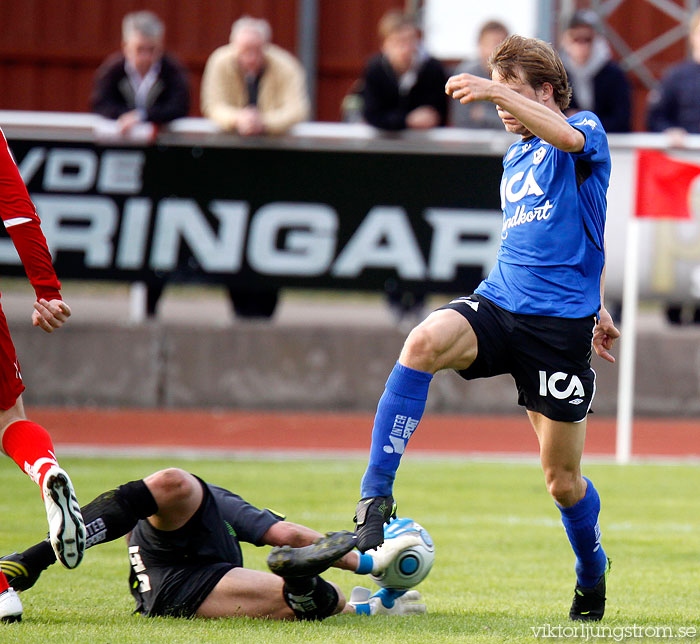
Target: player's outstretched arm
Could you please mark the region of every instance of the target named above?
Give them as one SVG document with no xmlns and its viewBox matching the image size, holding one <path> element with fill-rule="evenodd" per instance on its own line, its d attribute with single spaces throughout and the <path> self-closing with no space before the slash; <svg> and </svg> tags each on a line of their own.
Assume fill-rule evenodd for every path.
<svg viewBox="0 0 700 644">
<path fill-rule="evenodd" d="M 33 326 L 37 326 L 46 332 L 51 333 L 65 324 L 71 314 L 71 309 L 65 301 L 56 299 L 48 301 L 42 298 L 34 303 L 34 310 L 32 313 L 32 322 Z"/>
<path fill-rule="evenodd" d="M 445 90 L 448 95 L 464 104 L 480 100 L 492 102 L 513 116 L 533 134 L 554 146 L 566 152 L 580 152 L 585 144 L 585 136 L 579 131 L 568 124 L 564 116 L 558 108 L 550 107 L 545 103 L 551 104 L 552 86 L 547 82 L 535 90 L 536 100 L 522 95 L 516 89 L 533 89 L 525 86 L 514 85 L 515 89 L 501 83 L 467 74 L 459 74 L 448 79 Z"/>
</svg>

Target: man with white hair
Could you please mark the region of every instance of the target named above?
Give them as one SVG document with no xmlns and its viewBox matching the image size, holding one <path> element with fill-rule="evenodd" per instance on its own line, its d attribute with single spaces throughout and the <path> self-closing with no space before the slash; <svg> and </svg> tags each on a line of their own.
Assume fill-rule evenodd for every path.
<svg viewBox="0 0 700 644">
<path fill-rule="evenodd" d="M 110 119 L 116 119 L 120 133 L 127 134 L 137 123 L 150 122 L 158 125 L 186 116 L 189 111 L 189 85 L 185 71 L 178 61 L 164 51 L 164 25 L 156 15 L 148 11 L 139 11 L 125 15 L 122 25 L 122 51 L 109 57 L 97 70 L 92 98 L 92 111 Z"/>
<path fill-rule="evenodd" d="M 210 55 L 204 71 L 201 93 L 201 109 L 203 114 L 217 123 L 223 130 L 235 132 L 243 136 L 252 136 L 265 134 L 282 134 L 295 124 L 308 118 L 310 109 L 304 71 L 300 64 L 290 53 L 271 43 L 271 30 L 267 21 L 244 16 L 234 22 L 231 32 L 230 43 L 217 49 Z"/>
</svg>

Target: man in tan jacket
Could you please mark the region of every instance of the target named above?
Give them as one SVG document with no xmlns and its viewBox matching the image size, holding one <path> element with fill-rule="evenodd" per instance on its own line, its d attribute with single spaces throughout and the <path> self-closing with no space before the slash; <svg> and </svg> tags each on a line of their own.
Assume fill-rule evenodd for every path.
<svg viewBox="0 0 700 644">
<path fill-rule="evenodd" d="M 295 124 L 309 118 L 310 108 L 303 67 L 291 54 L 271 43 L 271 30 L 268 22 L 245 16 L 234 22 L 229 43 L 215 50 L 209 57 L 203 75 L 201 93 L 201 108 L 203 114 L 217 123 L 222 129 L 246 136 L 283 133 Z"/>
</svg>

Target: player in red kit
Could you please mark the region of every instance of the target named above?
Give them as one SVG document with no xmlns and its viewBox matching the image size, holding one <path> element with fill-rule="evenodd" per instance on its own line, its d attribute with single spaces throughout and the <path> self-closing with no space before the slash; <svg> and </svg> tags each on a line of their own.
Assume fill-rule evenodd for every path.
<svg viewBox="0 0 700 644">
<path fill-rule="evenodd" d="M 45 503 L 49 525 L 50 541 L 58 560 L 68 568 L 75 568 L 82 559 L 85 543 L 85 527 L 70 479 L 65 471 L 58 464 L 50 435 L 44 428 L 26 418 L 21 394 L 24 390 L 19 364 L 4 313 L 0 307 L 0 447 L 40 487 Z M 0 217 L 17 251 L 37 297 L 32 314 L 32 324 L 49 334 L 62 326 L 71 314 L 69 306 L 61 299 L 60 288 L 38 217 L 4 137 L 0 131 Z M 18 596 L 8 584 L 4 574 L 0 571 L 0 621 L 21 621 L 22 606 Z"/>
</svg>

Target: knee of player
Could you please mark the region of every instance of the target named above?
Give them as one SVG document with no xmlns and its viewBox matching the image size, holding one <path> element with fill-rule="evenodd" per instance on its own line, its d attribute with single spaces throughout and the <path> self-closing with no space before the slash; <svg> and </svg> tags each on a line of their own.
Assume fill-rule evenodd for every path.
<svg viewBox="0 0 700 644">
<path fill-rule="evenodd" d="M 145 482 L 151 492 L 159 505 L 169 504 L 185 498 L 190 494 L 192 486 L 192 475 L 178 468 L 169 468 L 157 472 L 146 478 Z"/>
<path fill-rule="evenodd" d="M 434 333 L 423 325 L 419 325 L 410 332 L 405 342 L 401 353 L 400 362 L 406 366 L 415 369 L 429 372 L 434 371 L 436 362 L 440 352 L 437 340 Z"/>
<path fill-rule="evenodd" d="M 548 491 L 555 501 L 561 505 L 568 506 L 573 504 L 577 499 L 575 498 L 577 490 L 577 477 L 571 472 L 559 469 L 551 468 L 545 472 L 546 483 Z"/>
</svg>

